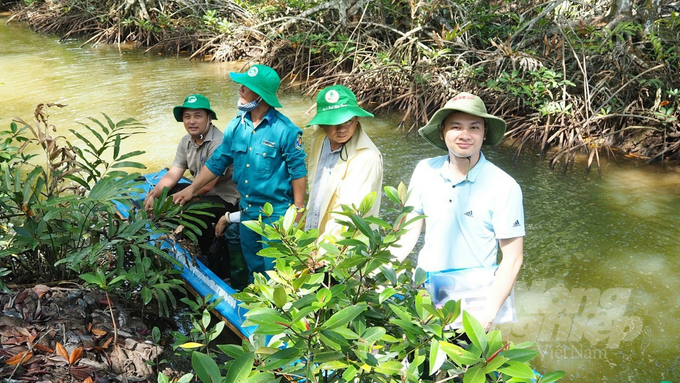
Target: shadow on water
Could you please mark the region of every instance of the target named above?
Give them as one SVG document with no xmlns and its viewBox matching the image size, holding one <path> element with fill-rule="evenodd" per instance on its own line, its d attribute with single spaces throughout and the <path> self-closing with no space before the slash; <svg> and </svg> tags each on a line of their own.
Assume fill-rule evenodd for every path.
<svg viewBox="0 0 680 383">
<path fill-rule="evenodd" d="M 529 151 L 524 151 L 516 165 L 512 164 L 513 148 L 484 148 L 485 155 L 515 178 L 523 189 L 527 234 L 525 241 L 525 261 L 516 289 L 519 322 L 502 327 L 503 333 L 515 342 L 536 341 L 541 354 L 535 366 L 538 371 L 566 370 L 565 382 L 598 381 L 678 381 L 680 360 L 680 337 L 676 331 L 679 321 L 680 296 L 672 292 L 680 290 L 677 218 L 680 214 L 680 174 L 674 170 L 666 170 L 624 161 L 620 166 L 604 160 L 602 178 L 595 172 L 587 175 L 579 164 L 565 175 L 549 169 L 548 163 Z M 51 122 L 60 129 L 59 135 L 76 126 L 72 121 L 105 112 L 114 120 L 132 117 L 148 125 L 148 133 L 138 137 L 128 150 L 147 150 L 141 159 L 152 172 L 168 165 L 184 131 L 181 124 L 174 121 L 171 109 L 192 92 L 208 95 L 219 118 L 217 126 L 224 127 L 235 111 L 237 87 L 228 77 L 228 72 L 239 69 L 242 64 L 202 63 L 179 58 L 164 58 L 114 46 L 80 47 L 78 42 L 59 43 L 57 38 L 38 36 L 18 24 L 7 25 L 0 18 L 0 73 L 11 74 L 0 79 L 0 97 L 8 102 L 0 103 L 0 124 L 6 127 L 13 116 L 30 118 L 36 105 L 42 102 L 62 102 L 69 106 L 53 112 Z M 385 185 L 397 186 L 399 182 L 408 183 L 418 160 L 443 154 L 412 134 L 406 140 L 396 127 L 402 116 L 380 114 L 374 119 L 366 119 L 361 123 L 384 155 Z M 300 126 L 305 126 L 312 116 L 305 114 L 314 101 L 289 92 L 280 96 L 284 113 Z M 304 127 L 307 137 L 313 128 Z"/>
</svg>

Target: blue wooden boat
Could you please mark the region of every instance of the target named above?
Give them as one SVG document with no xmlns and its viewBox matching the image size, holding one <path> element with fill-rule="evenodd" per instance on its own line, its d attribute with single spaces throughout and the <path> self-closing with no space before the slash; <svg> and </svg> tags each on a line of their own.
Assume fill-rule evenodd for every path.
<svg viewBox="0 0 680 383">
<path fill-rule="evenodd" d="M 221 279 L 202 262 L 189 254 L 188 250 L 177 243 L 169 240 L 164 240 L 160 247 L 176 258 L 182 266 L 178 268 L 189 290 L 203 297 L 212 296 L 211 302 L 221 297 L 221 301 L 215 308 L 215 314 L 238 336 L 244 339 L 249 339 L 253 333 L 255 327 L 244 327 L 246 309 L 239 306 L 240 302 L 232 297 L 236 292 L 232 287 Z M 158 172 L 147 174 L 143 176 L 142 192 L 136 193 L 139 199 L 138 207 L 142 207 L 145 196 L 159 181 L 167 172 L 167 168 Z M 129 217 L 128 207 L 120 203 L 116 203 L 121 217 L 125 218 Z M 179 183 L 191 183 L 188 179 L 183 178 Z"/>
</svg>

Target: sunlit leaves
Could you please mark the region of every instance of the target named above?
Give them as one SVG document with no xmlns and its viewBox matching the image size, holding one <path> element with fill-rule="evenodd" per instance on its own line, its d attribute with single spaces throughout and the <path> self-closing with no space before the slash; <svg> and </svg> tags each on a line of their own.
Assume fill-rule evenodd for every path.
<svg viewBox="0 0 680 383">
<path fill-rule="evenodd" d="M 429 380 L 431 376 L 421 376 L 424 367 L 434 376 L 448 377 L 462 376 L 464 381 L 481 382 L 496 378 L 499 382 L 513 374 L 525 376 L 526 370 L 514 364 L 526 365 L 523 359 L 530 358 L 529 353 L 519 352 L 506 356 L 502 353 L 513 349 L 511 344 L 503 343 L 498 331 L 485 333 L 478 322 L 467 313 L 463 319 L 464 328 L 474 343 L 469 345 L 456 341 L 456 331 L 446 328 L 460 317 L 460 303 L 452 300 L 436 308 L 426 287 L 427 273 L 421 269 L 412 270 L 410 261 L 401 264 L 393 261 L 389 249 L 415 219 L 406 221 L 407 208 L 403 208 L 399 229 L 376 217 L 364 216 L 374 201 L 370 195 L 359 207 L 344 205 L 339 213 L 346 228 L 339 238 L 318 244 L 313 240 L 319 232 L 303 232 L 291 219 L 292 215 L 282 217 L 268 225 L 266 215 L 244 224 L 267 238 L 269 247 L 258 254 L 276 259 L 276 268 L 267 272 L 267 277 L 256 274 L 253 283 L 236 296 L 247 310 L 245 326 L 256 326 L 253 337 L 241 346 L 218 346 L 219 350 L 234 359 L 226 364 L 227 381 L 265 381 L 273 373 L 311 381 L 353 381 L 356 377 L 363 381 L 389 382 Z M 408 196 L 406 186 L 387 192 L 402 203 Z"/>
</svg>

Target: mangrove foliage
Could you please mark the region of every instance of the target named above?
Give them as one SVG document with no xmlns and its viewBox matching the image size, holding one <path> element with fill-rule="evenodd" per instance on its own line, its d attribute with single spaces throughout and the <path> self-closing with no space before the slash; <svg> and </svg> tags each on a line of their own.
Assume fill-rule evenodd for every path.
<svg viewBox="0 0 680 383">
<path fill-rule="evenodd" d="M 252 0 L 110 0 L 93 2 L 80 0 L 26 0 L 14 3 L 13 20 L 25 20 L 39 33 L 57 33 L 64 38 L 83 37 L 86 43 L 136 43 L 148 50 L 212 60 L 243 60 L 268 64 L 310 96 L 326 85 L 340 83 L 350 87 L 372 112 L 396 110 L 404 113 L 400 127 L 405 134 L 426 123 L 429 115 L 459 91 L 471 91 L 486 100 L 491 113 L 502 115 L 510 123 L 506 139 L 516 146 L 518 155 L 528 144 L 551 158 L 551 165 L 567 168 L 578 154 L 587 153 L 588 165 L 599 164 L 600 156 L 619 150 L 626 155 L 653 161 L 680 161 L 680 134 L 678 128 L 680 45 L 677 2 L 666 0 L 627 1 L 623 0 L 560 0 L 538 1 L 438 0 L 424 1 L 402 0 Z"/>
</svg>

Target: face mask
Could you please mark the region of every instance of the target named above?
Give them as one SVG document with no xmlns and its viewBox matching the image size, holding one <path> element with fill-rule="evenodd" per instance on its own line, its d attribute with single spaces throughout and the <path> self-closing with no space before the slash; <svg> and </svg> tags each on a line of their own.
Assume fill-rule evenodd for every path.
<svg viewBox="0 0 680 383">
<path fill-rule="evenodd" d="M 247 112 L 254 110 L 259 104 L 261 99 L 259 96 L 258 98 L 250 102 L 244 104 L 239 100 L 237 104 L 237 106 L 238 110 L 242 111 Z"/>
</svg>

